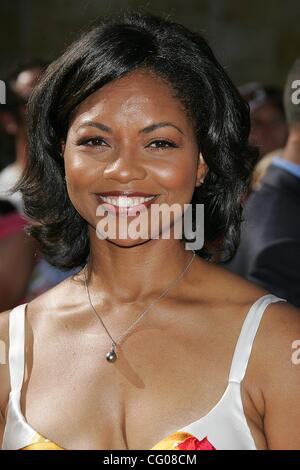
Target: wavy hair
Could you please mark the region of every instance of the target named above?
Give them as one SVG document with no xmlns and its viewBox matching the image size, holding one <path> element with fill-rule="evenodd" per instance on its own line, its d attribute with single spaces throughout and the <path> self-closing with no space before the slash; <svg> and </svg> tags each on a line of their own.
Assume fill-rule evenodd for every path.
<svg viewBox="0 0 300 470">
<path fill-rule="evenodd" d="M 29 100 L 28 113 L 29 159 L 26 169 L 14 190 L 21 190 L 24 200 L 25 214 L 35 221 L 27 228 L 27 232 L 38 240 L 45 257 L 51 264 L 64 270 L 85 265 L 90 249 L 87 222 L 80 216 L 71 203 L 64 182 L 64 161 L 61 155 L 61 141 L 66 139 L 70 119 L 79 104 L 96 90 L 136 69 L 149 70 L 168 82 L 184 106 L 193 123 L 199 148 L 209 169 L 203 184 L 195 189 L 191 204 L 204 203 L 205 229 L 205 244 L 196 254 L 211 260 L 217 251 L 221 252 L 224 260 L 233 255 L 237 246 L 242 215 L 242 200 L 248 189 L 251 174 L 258 155 L 257 150 L 247 145 L 250 126 L 249 109 L 223 68 L 202 36 L 171 20 L 143 12 L 127 12 L 120 16 L 106 19 L 72 43 L 60 57 L 50 64 Z"/>
</svg>

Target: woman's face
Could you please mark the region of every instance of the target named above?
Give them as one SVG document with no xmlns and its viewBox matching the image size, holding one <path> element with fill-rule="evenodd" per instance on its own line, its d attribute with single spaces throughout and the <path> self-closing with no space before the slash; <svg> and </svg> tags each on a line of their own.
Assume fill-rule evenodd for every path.
<svg viewBox="0 0 300 470">
<path fill-rule="evenodd" d="M 118 192 L 143 193 L 145 197 L 156 196 L 152 204 L 179 204 L 182 208 L 191 201 L 195 186 L 199 184 L 206 171 L 206 167 L 199 152 L 192 123 L 179 100 L 175 98 L 170 86 L 153 74 L 138 70 L 106 85 L 85 99 L 78 107 L 71 121 L 66 140 L 63 145 L 66 177 L 68 193 L 72 203 L 81 216 L 87 221 L 91 229 L 95 229 L 98 223 L 108 217 L 114 217 L 118 228 L 122 216 L 122 210 L 113 215 L 114 205 L 127 204 L 126 199 L 118 199 Z M 128 237 L 123 238 L 118 234 L 106 237 L 112 242 L 121 246 L 131 246 L 142 243 L 150 239 L 149 225 L 153 233 L 160 233 L 163 228 L 159 221 L 150 220 L 151 205 L 143 206 L 144 216 L 148 221 L 148 228 L 141 227 L 143 235 L 137 239 Z M 98 207 L 109 209 L 105 215 L 95 215 Z M 128 210 L 126 223 L 129 223 L 136 217 Z M 136 199 L 133 193 L 133 199 L 129 203 L 135 205 L 144 201 Z M 107 196 L 103 201 L 101 195 Z M 107 197 L 113 198 L 108 201 Z"/>
</svg>

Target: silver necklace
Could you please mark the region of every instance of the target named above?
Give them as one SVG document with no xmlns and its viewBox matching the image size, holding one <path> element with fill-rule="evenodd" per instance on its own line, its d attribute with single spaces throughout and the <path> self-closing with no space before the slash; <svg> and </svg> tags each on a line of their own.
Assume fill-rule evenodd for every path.
<svg viewBox="0 0 300 470">
<path fill-rule="evenodd" d="M 175 286 L 181 279 L 190 266 L 196 254 L 193 249 L 193 255 L 182 272 L 180 274 L 168 287 L 162 294 L 147 307 L 127 329 L 119 338 L 118 340 L 114 340 L 112 336 L 105 325 L 101 317 L 100 317 L 92 303 L 89 290 L 87 284 L 87 263 L 84 270 L 85 274 L 84 281 L 85 279 L 85 286 L 89 301 L 90 304 L 94 312 L 104 328 L 110 338 L 112 342 L 111 346 L 111 350 L 106 354 L 106 360 L 111 363 L 115 362 L 118 356 L 117 353 L 117 348 L 128 334 L 136 325 L 146 314 L 150 309 L 154 305 L 164 297 L 165 297 L 169 290 Z"/>
</svg>

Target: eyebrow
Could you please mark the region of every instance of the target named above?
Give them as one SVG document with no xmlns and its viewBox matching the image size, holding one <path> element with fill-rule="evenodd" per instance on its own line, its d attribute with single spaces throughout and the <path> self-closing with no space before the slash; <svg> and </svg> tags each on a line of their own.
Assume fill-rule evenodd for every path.
<svg viewBox="0 0 300 470">
<path fill-rule="evenodd" d="M 159 128 L 166 127 L 173 127 L 179 131 L 180 133 L 184 135 L 183 131 L 177 126 L 174 124 L 170 122 L 166 121 L 163 122 L 155 123 L 148 126 L 140 130 L 139 129 L 139 134 L 142 133 L 149 133 Z M 86 121 L 86 122 L 79 126 L 77 130 L 78 130 L 83 127 L 93 127 L 101 130 L 105 132 L 111 133 L 113 132 L 111 128 L 100 122 L 90 121 Z"/>
</svg>

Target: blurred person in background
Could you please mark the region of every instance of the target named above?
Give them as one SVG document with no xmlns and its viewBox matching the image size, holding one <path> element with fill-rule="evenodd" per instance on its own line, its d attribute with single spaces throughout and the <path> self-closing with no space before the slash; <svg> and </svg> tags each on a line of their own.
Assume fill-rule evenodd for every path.
<svg viewBox="0 0 300 470">
<path fill-rule="evenodd" d="M 16 184 L 27 164 L 27 136 L 26 107 L 29 96 L 42 75 L 47 64 L 41 60 L 35 60 L 29 63 L 19 66 L 6 80 L 7 88 L 6 104 L 0 109 L 0 125 L 6 134 L 14 137 L 15 149 L 15 159 L 0 172 L 0 202 L 5 213 L 0 213 L 0 308 L 12 308 L 20 303 L 31 300 L 43 292 L 49 289 L 75 271 L 63 271 L 52 266 L 41 255 L 37 241 L 27 235 L 24 230 L 30 221 L 24 216 L 22 195 L 20 191 L 12 193 L 11 189 Z M 10 212 L 6 209 L 10 207 Z"/>
<path fill-rule="evenodd" d="M 300 57 L 292 67 L 286 82 L 284 97 L 284 104 L 289 130 L 287 143 L 282 152 L 272 157 L 272 162 L 268 161 L 266 173 L 260 182 L 258 189 L 251 194 L 245 206 L 240 245 L 233 259 L 225 264 L 230 270 L 247 278 L 252 281 L 257 283 L 276 295 L 282 296 L 296 306 L 300 307 L 300 104 L 292 97 L 296 90 L 291 86 L 296 80 L 300 80 Z"/>
<path fill-rule="evenodd" d="M 253 171 L 252 180 L 249 195 L 253 190 L 257 190 L 261 187 L 261 182 L 273 160 L 273 157 L 283 153 L 284 149 L 278 149 L 276 150 L 271 152 L 267 154 L 262 158 L 259 160 Z"/>
<path fill-rule="evenodd" d="M 13 134 L 8 132 L 7 125 L 7 121 L 11 120 L 11 116 L 14 112 L 13 108 L 16 104 L 15 102 L 17 98 L 16 98 L 15 94 L 11 94 L 9 87 L 6 91 L 6 102 L 0 105 L 0 174 L 5 167 L 14 162 L 15 154 L 15 140 Z"/>
<path fill-rule="evenodd" d="M 0 118 L 0 125 L 3 131 L 9 136 L 13 136 L 15 149 L 14 161 L 5 167 L 0 173 L 0 198 L 11 201 L 17 208 L 19 212 L 23 212 L 23 206 L 21 192 L 10 194 L 9 191 L 20 177 L 27 161 L 27 137 L 26 114 L 26 104 L 32 90 L 46 67 L 46 63 L 40 60 L 35 60 L 31 62 L 17 67 L 8 77 L 6 81 L 7 85 L 7 92 L 6 105 L 1 109 Z"/>
<path fill-rule="evenodd" d="M 0 199 L 0 309 L 6 308 L 10 308 L 23 302 L 26 297 L 29 283 L 34 269 L 36 244 L 32 237 L 28 237 L 24 231 L 27 221 L 20 213 L 18 213 L 16 208 L 11 202 Z"/>
<path fill-rule="evenodd" d="M 259 147 L 260 157 L 280 148 L 284 147 L 287 137 L 287 128 L 283 103 L 283 94 L 281 88 L 276 86 L 271 85 L 265 86 L 257 82 L 250 82 L 240 87 L 239 90 L 242 96 L 248 103 L 250 107 L 251 125 L 251 130 L 249 138 L 250 143 Z"/>
</svg>

